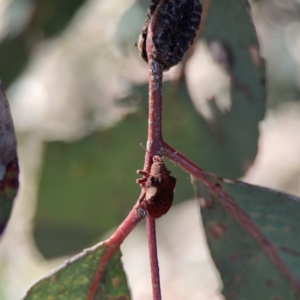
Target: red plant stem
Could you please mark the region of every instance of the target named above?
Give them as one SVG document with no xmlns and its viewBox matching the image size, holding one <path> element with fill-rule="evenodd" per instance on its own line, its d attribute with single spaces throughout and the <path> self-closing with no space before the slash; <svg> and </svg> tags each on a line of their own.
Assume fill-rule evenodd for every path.
<svg viewBox="0 0 300 300">
<path fill-rule="evenodd" d="M 149 59 L 149 110 L 148 127 L 147 150 L 145 155 L 144 170 L 150 173 L 151 166 L 153 162 L 152 159 L 153 155 L 161 148 L 162 137 L 161 128 L 162 104 L 162 97 L 161 93 L 162 87 L 162 76 L 163 66 L 152 59 Z M 155 219 L 147 215 L 146 221 L 148 241 L 149 256 L 150 262 L 153 297 L 153 300 L 161 300 L 160 280 L 157 253 L 156 233 L 155 224 Z"/>
<path fill-rule="evenodd" d="M 238 204 L 224 191 L 220 185 L 216 184 L 209 179 L 210 174 L 205 172 L 200 168 L 190 161 L 177 151 L 167 144 L 163 142 L 163 153 L 167 155 L 168 159 L 180 167 L 187 172 L 201 181 L 210 191 L 216 195 L 221 203 L 235 220 L 253 237 L 264 250 L 271 259 L 279 269 L 284 274 L 291 284 L 299 297 L 300 297 L 300 284 L 290 271 L 285 264 L 281 259 L 277 253 L 276 247 L 269 242 L 264 235 L 254 224 L 249 216 L 244 210 L 240 208 Z"/>
<path fill-rule="evenodd" d="M 145 155 L 144 171 L 150 172 L 151 167 L 152 163 L 152 157 L 161 149 L 162 141 L 162 132 L 161 128 L 162 112 L 162 93 L 161 95 L 162 87 L 162 80 L 163 66 L 151 58 L 149 58 L 149 104 L 148 128 L 147 147 L 147 151 Z"/>
<path fill-rule="evenodd" d="M 152 164 L 152 158 L 156 151 L 160 151 L 162 140 L 161 126 L 162 112 L 162 78 L 163 66 L 149 57 L 149 111 L 148 128 L 147 151 L 145 157 L 144 170 L 149 172 Z M 156 232 L 155 225 L 155 219 L 147 215 L 146 222 L 148 239 L 149 259 L 150 257 L 151 276 L 152 284 L 153 300 L 161 300 L 161 294 L 159 268 L 157 254 Z"/>
<path fill-rule="evenodd" d="M 147 216 L 146 221 L 148 240 L 148 245 L 150 261 L 151 274 L 153 299 L 156 300 L 160 300 L 161 298 L 160 277 L 159 271 L 159 267 L 157 253 L 156 232 L 155 223 L 155 219 L 148 217 Z"/>
<path fill-rule="evenodd" d="M 147 150 L 145 157 L 144 168 L 145 171 L 149 172 L 152 164 L 152 157 L 161 149 L 162 139 L 161 121 L 162 119 L 162 89 L 163 67 L 160 63 L 156 62 L 153 58 L 153 42 L 152 37 L 156 27 L 158 11 L 159 11 L 160 4 L 159 3 L 150 21 L 147 34 L 146 43 L 146 49 L 148 58 L 149 72 L 149 98 L 148 127 Z M 148 245 L 150 262 L 152 286 L 153 300 L 161 300 L 161 294 L 159 269 L 157 254 L 156 232 L 155 225 L 155 221 L 156 220 L 147 215 L 146 221 L 148 240 Z"/>
<path fill-rule="evenodd" d="M 146 49 L 148 57 L 149 75 L 149 98 L 148 127 L 147 150 L 152 157 L 161 147 L 162 139 L 162 131 L 161 127 L 162 115 L 162 89 L 163 69 L 163 65 L 157 62 L 153 58 L 153 33 L 155 30 L 159 8 L 161 4 L 158 4 L 156 9 L 149 23 L 146 41 Z M 147 162 L 146 163 L 147 172 L 151 170 Z"/>
<path fill-rule="evenodd" d="M 97 270 L 95 274 L 92 282 L 90 286 L 86 300 L 93 300 L 96 292 L 97 288 L 107 264 L 111 257 L 129 234 L 144 217 L 145 213 L 140 207 L 140 201 L 142 201 L 146 193 L 142 192 L 136 204 L 122 223 L 113 234 L 110 238 L 103 242 L 106 247 L 105 253 L 101 258 L 99 262 Z"/>
<path fill-rule="evenodd" d="M 161 149 L 162 139 L 161 123 L 162 117 L 162 80 L 163 66 L 152 59 L 152 35 L 156 22 L 157 10 L 153 15 L 149 25 L 147 40 L 147 47 L 149 66 L 149 112 L 148 127 L 147 150 L 145 157 L 144 168 L 145 171 L 150 172 L 153 155 Z M 128 235 L 143 218 L 143 214 L 139 213 L 140 205 L 145 195 L 145 191 L 142 191 L 141 195 L 136 204 L 127 217 L 110 238 L 103 243 L 107 246 L 105 253 L 99 262 L 97 270 L 87 296 L 87 300 L 93 300 L 98 285 L 100 281 L 106 266 L 110 258 Z M 157 254 L 156 234 L 155 225 L 155 220 L 148 216 L 146 220 L 148 237 L 148 243 L 151 269 L 151 273 L 153 293 L 153 300 L 161 300 L 159 273 Z"/>
<path fill-rule="evenodd" d="M 149 107 L 148 128 L 147 150 L 151 153 L 149 154 L 154 155 L 156 151 L 160 151 L 162 140 L 161 119 L 162 121 L 162 90 L 163 66 L 151 58 L 149 60 Z"/>
</svg>

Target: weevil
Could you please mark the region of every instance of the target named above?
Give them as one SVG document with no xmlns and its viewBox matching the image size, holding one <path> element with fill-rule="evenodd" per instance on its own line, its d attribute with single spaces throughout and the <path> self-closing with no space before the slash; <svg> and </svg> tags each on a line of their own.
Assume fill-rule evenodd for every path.
<svg viewBox="0 0 300 300">
<path fill-rule="evenodd" d="M 137 173 L 144 176 L 144 177 L 136 180 L 136 182 L 145 188 L 145 198 L 141 204 L 141 205 L 147 212 L 150 217 L 155 218 L 159 218 L 163 215 L 167 213 L 171 206 L 173 201 L 175 185 L 176 185 L 176 178 L 170 175 L 171 173 L 166 167 L 161 158 L 157 155 L 153 157 L 153 163 L 151 167 L 150 173 L 142 170 L 137 170 Z"/>
</svg>

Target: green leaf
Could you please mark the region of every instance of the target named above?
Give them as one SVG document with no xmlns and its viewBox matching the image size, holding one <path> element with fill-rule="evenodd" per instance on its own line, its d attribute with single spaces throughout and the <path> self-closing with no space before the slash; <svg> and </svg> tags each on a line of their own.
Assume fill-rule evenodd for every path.
<svg viewBox="0 0 300 300">
<path fill-rule="evenodd" d="M 19 171 L 18 161 L 16 149 L 16 140 L 13 123 L 10 112 L 9 105 L 2 84 L 0 80 L 0 235 L 3 232 L 9 219 L 15 196 L 16 196 L 19 187 L 19 183 L 18 179 Z"/>
<path fill-rule="evenodd" d="M 0 61 L 0 76 L 7 87 L 11 84 L 24 69 L 26 66 L 30 56 L 30 52 L 29 47 L 26 43 L 27 43 L 27 37 L 23 33 L 15 37 L 3 39 L 0 44 L 0 57 L 3 57 Z M 15 50 L 18 49 L 18 51 Z"/>
<path fill-rule="evenodd" d="M 59 0 L 50 1 L 48 0 L 41 0 L 36 3 L 36 7 L 34 13 L 32 17 L 31 30 L 43 29 L 44 38 L 48 38 L 59 33 L 64 30 L 77 11 L 86 1 L 84 0 L 77 0 L 62 2 Z"/>
<path fill-rule="evenodd" d="M 270 258 L 258 243 L 249 234 L 229 213 L 223 206 L 215 195 L 210 192 L 204 185 L 197 181 L 197 194 L 201 196 L 199 200 L 202 207 L 201 212 L 208 243 L 213 259 L 220 272 L 224 286 L 223 292 L 227 299 L 249 300 L 282 299 L 299 299 L 299 295 L 295 296 L 295 289 L 287 278 L 292 276 L 298 283 L 298 292 L 299 294 L 300 270 L 300 242 L 299 238 L 300 214 L 300 199 L 286 194 L 236 181 L 223 180 L 211 177 L 210 180 L 221 187 L 250 217 L 252 222 L 275 248 L 278 258 L 287 267 L 288 277 Z"/>
<path fill-rule="evenodd" d="M 43 299 L 52 300 L 86 300 L 91 285 L 95 275 L 100 261 L 103 257 L 107 248 L 104 244 L 100 243 L 92 248 L 86 250 L 82 253 L 67 261 L 61 266 L 53 272 L 33 285 L 26 293 L 23 300 L 39 300 Z M 118 299 L 131 299 L 126 277 L 121 260 L 121 252 L 119 249 L 110 259 L 107 265 L 100 281 L 97 287 L 93 300 Z"/>
<path fill-rule="evenodd" d="M 226 178 L 236 179 L 244 174 L 255 158 L 257 151 L 257 145 L 259 132 L 258 127 L 259 123 L 263 118 L 265 112 L 266 100 L 265 72 L 264 63 L 259 54 L 259 48 L 255 30 L 248 9 L 247 1 L 235 0 L 224 1 L 220 0 L 210 1 L 208 14 L 204 26 L 203 37 L 208 45 L 211 45 L 211 53 L 229 75 L 231 79 L 230 93 L 231 105 L 229 111 L 223 111 L 216 105 L 216 101 L 209 101 L 213 117 L 207 124 L 211 129 L 201 148 L 201 154 L 210 158 L 201 162 L 200 167 Z M 219 95 L 214 95 L 214 100 L 218 99 Z M 198 88 L 201 89 L 201 81 Z"/>
</svg>

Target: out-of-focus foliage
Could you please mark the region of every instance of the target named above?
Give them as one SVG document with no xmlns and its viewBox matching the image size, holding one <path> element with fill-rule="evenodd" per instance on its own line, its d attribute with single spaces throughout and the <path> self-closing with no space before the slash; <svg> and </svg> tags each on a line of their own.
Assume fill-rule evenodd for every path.
<svg viewBox="0 0 300 300">
<path fill-rule="evenodd" d="M 262 0 L 254 6 L 255 17 L 254 20 L 260 34 L 262 49 L 262 53 L 267 60 L 268 96 L 268 107 L 276 110 L 279 106 L 288 102 L 299 102 L 300 96 L 299 89 L 300 85 L 299 78 L 300 65 L 299 54 L 299 44 L 300 32 L 299 19 L 300 3 L 296 0 L 288 0 L 283 2 L 279 0 L 269 1 L 271 0 Z"/>
<path fill-rule="evenodd" d="M 199 165 L 203 168 L 226 178 L 236 178 L 244 174 L 255 158 L 257 152 L 258 134 L 258 125 L 264 116 L 266 104 L 266 94 L 264 62 L 260 56 L 258 43 L 255 30 L 246 1 L 235 0 L 227 1 L 217 0 L 210 3 L 208 14 L 204 24 L 203 37 L 208 45 L 213 58 L 230 77 L 229 104 L 225 109 L 221 98 L 224 93 L 211 95 L 210 104 L 211 115 L 208 121 L 212 130 L 210 135 L 214 135 L 214 139 L 207 138 L 205 142 L 213 145 L 211 149 L 217 152 L 212 155 L 212 151 L 206 152 L 209 159 Z M 203 83 L 199 81 L 195 89 L 202 89 Z M 204 99 L 194 99 L 197 102 Z M 218 152 L 223 152 L 222 157 Z M 201 146 L 199 152 L 203 151 Z"/>
<path fill-rule="evenodd" d="M 30 57 L 31 52 L 38 43 L 59 33 L 66 27 L 76 11 L 86 0 L 60 1 L 61 0 L 48 1 L 46 0 L 33 2 L 29 0 L 13 0 L 9 8 L 6 13 L 6 18 L 9 20 L 6 35 L 2 40 L 0 44 L 0 73 L 0 77 L 5 86 L 9 86 L 25 68 Z M 18 19 L 24 19 L 23 27 L 15 26 L 20 23 Z"/>
</svg>

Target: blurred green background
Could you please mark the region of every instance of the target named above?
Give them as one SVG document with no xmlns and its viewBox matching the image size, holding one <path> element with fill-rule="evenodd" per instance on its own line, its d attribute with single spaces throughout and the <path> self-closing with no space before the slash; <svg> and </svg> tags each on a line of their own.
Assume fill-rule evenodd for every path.
<svg viewBox="0 0 300 300">
<path fill-rule="evenodd" d="M 144 19 L 148 1 L 118 0 L 66 1 L 0 0 L 0 77 L 6 87 L 17 132 L 21 167 L 21 189 L 6 233 L 0 249 L 0 299 L 9 300 L 19 299 L 27 285 L 69 256 L 107 237 L 108 233 L 120 223 L 134 204 L 139 194 L 139 187 L 135 184 L 136 170 L 143 167 L 144 150 L 138 144 L 146 144 L 147 126 L 147 66 L 139 57 L 134 46 Z M 166 141 L 201 167 L 226 178 L 234 179 L 243 177 L 246 181 L 300 195 L 300 126 L 299 92 L 300 2 L 290 0 L 282 1 L 268 0 L 252 1 L 252 12 L 261 48 L 260 52 L 266 60 L 266 85 L 262 60 L 255 61 L 256 40 L 242 1 L 234 0 L 222 7 L 217 0 L 212 2 L 211 8 L 201 40 L 195 43 L 195 50 L 187 62 L 183 79 L 177 80 L 183 66 L 173 68 L 165 74 L 163 131 Z M 193 204 L 185 201 L 194 196 L 188 175 L 175 166 L 165 162 L 178 181 L 173 208 L 170 214 L 158 222 L 158 238 L 161 248 L 162 280 L 166 287 L 165 299 L 187 299 L 221 299 L 217 291 L 220 284 L 208 256 L 202 232 L 196 230 L 198 218 Z M 124 261 L 135 299 L 151 299 L 145 242 L 145 231 L 142 224 L 124 246 Z M 169 284 L 169 278 L 175 273 L 172 265 L 177 260 L 187 267 L 177 267 L 176 272 L 193 277 L 202 276 L 203 286 L 189 284 L 187 297 L 185 282 Z M 190 239 L 190 252 L 179 259 L 177 239 L 184 234 Z M 138 256 L 143 258 L 138 270 L 132 262 Z M 214 63 L 210 50 L 215 59 L 226 56 L 221 64 Z M 268 92 L 267 111 L 265 115 L 266 87 Z M 201 234 L 202 245 L 195 241 Z M 177 228 L 180 219 L 183 229 Z M 196 262 L 199 269 L 192 269 Z"/>
</svg>

